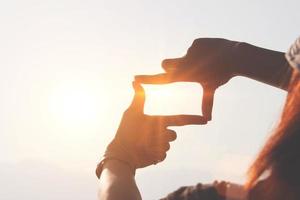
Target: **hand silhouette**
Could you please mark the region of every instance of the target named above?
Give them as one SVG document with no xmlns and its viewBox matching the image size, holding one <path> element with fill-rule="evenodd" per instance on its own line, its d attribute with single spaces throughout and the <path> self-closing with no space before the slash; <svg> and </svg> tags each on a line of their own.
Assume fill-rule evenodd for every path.
<svg viewBox="0 0 300 200">
<path fill-rule="evenodd" d="M 235 74 L 235 66 L 232 61 L 235 59 L 233 55 L 234 47 L 237 43 L 236 42 L 223 39 L 209 38 L 201 38 L 195 40 L 192 45 L 188 50 L 186 55 L 180 58 L 167 59 L 162 62 L 162 66 L 166 73 L 154 75 L 140 75 L 136 76 L 136 81 L 147 84 L 165 84 L 175 82 L 196 82 L 201 84 L 203 88 L 202 113 L 207 120 L 211 120 L 211 115 L 212 111 L 214 94 L 216 89 L 230 80 Z"/>
<path fill-rule="evenodd" d="M 175 131 L 168 129 L 168 126 L 180 126 L 192 124 L 205 124 L 206 120 L 202 116 L 188 115 L 162 116 L 155 116 L 145 115 L 143 112 L 145 100 L 145 95 L 142 86 L 136 82 L 133 82 L 135 93 L 133 100 L 129 108 L 125 111 L 119 127 L 115 137 L 109 145 L 105 154 L 105 157 L 118 159 L 130 165 L 133 169 L 140 168 L 163 161 L 166 157 L 166 152 L 169 150 L 170 146 L 169 142 L 176 140 L 176 135 Z"/>
</svg>

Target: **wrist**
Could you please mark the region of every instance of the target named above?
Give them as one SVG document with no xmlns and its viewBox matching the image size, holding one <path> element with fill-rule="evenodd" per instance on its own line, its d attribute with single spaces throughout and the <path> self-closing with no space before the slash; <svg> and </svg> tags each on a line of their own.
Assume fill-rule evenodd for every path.
<svg viewBox="0 0 300 200">
<path fill-rule="evenodd" d="M 233 49 L 234 60 L 232 59 L 235 75 L 247 77 L 282 89 L 286 89 L 289 82 L 290 72 L 290 68 L 285 58 L 284 53 L 263 48 L 252 45 L 244 42 L 237 43 Z"/>
<path fill-rule="evenodd" d="M 113 159 L 107 159 L 103 164 L 103 172 L 108 171 L 109 171 L 113 174 L 117 175 L 119 177 L 125 176 L 128 177 L 128 176 L 133 177 L 135 176 L 135 169 L 133 169 L 126 163 L 120 160 L 111 158 Z"/>
<path fill-rule="evenodd" d="M 130 152 L 121 144 L 121 142 L 115 139 L 108 145 L 106 152 L 105 152 L 103 157 L 99 164 L 97 165 L 96 172 L 97 177 L 100 178 L 102 172 L 103 172 L 105 165 L 107 165 L 107 163 L 111 163 L 113 160 L 114 162 L 113 163 L 117 163 L 119 164 L 112 168 L 109 164 L 110 168 L 115 169 L 115 170 L 120 169 L 121 163 L 123 167 L 122 168 L 125 166 L 130 170 L 133 175 L 135 174 L 136 166 L 134 159 Z"/>
<path fill-rule="evenodd" d="M 230 66 L 232 71 L 232 77 L 237 76 L 245 76 L 246 72 L 244 72 L 242 65 L 243 67 L 243 65 L 241 61 L 244 59 L 240 57 L 243 56 L 243 53 L 242 53 L 244 49 L 248 44 L 244 42 L 236 42 L 234 41 L 232 45 L 231 52 L 230 62 Z"/>
<path fill-rule="evenodd" d="M 117 158 L 109 157 L 111 158 L 103 158 L 99 164 L 98 164 L 95 173 L 96 171 L 96 175 L 100 180 L 101 175 L 103 172 L 108 170 L 108 171 L 112 172 L 112 174 L 119 175 L 134 176 L 135 174 L 136 169 L 132 168 L 133 167 L 126 162 L 121 160 L 120 160 Z"/>
</svg>

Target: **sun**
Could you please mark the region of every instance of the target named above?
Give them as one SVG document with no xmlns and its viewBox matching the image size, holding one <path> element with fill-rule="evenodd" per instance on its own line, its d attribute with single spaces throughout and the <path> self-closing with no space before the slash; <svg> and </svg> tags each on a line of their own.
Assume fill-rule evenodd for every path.
<svg viewBox="0 0 300 200">
<path fill-rule="evenodd" d="M 73 125 L 77 126 L 81 124 L 92 123 L 97 120 L 98 106 L 99 104 L 97 96 L 95 92 L 91 86 L 85 83 L 79 82 L 67 82 L 69 83 L 64 83 L 57 86 L 53 88 L 49 96 L 49 110 L 51 115 L 54 120 L 65 125 Z"/>
</svg>

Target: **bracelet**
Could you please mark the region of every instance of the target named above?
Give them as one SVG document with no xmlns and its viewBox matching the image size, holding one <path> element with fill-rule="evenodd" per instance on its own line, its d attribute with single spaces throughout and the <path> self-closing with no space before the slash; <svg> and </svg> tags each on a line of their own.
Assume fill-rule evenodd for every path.
<svg viewBox="0 0 300 200">
<path fill-rule="evenodd" d="M 105 163 L 106 162 L 110 160 L 115 160 L 121 162 L 125 164 L 129 167 L 133 174 L 134 176 L 135 174 L 135 169 L 127 162 L 117 158 L 113 157 L 104 157 L 99 163 L 97 166 L 96 170 L 95 172 L 98 179 L 100 179 L 101 174 L 103 170 L 103 167 Z"/>
</svg>

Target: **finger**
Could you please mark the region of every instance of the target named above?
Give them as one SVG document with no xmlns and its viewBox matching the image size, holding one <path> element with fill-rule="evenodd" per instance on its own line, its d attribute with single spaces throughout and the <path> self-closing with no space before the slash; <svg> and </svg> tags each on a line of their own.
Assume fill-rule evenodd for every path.
<svg viewBox="0 0 300 200">
<path fill-rule="evenodd" d="M 162 148 L 162 151 L 167 152 L 170 148 L 170 144 L 167 142 L 163 144 L 161 148 Z"/>
<path fill-rule="evenodd" d="M 167 156 L 166 152 L 162 152 L 164 153 L 159 154 L 157 158 L 158 162 L 161 162 L 165 160 Z"/>
<path fill-rule="evenodd" d="M 177 70 L 177 69 L 182 67 L 184 64 L 184 58 L 174 58 L 172 59 L 166 59 L 162 61 L 162 65 L 161 63 L 163 69 L 167 72 L 169 72 Z"/>
<path fill-rule="evenodd" d="M 132 84 L 135 92 L 132 102 L 129 108 L 130 109 L 132 109 L 138 112 L 143 112 L 144 108 L 145 100 L 145 93 L 143 87 L 138 83 L 134 81 Z"/>
<path fill-rule="evenodd" d="M 151 148 L 151 151 L 156 152 L 165 152 L 169 150 L 170 148 L 169 140 L 165 139 L 161 140 L 155 144 L 154 144 L 148 147 Z"/>
<path fill-rule="evenodd" d="M 174 82 L 176 82 L 177 81 L 173 79 L 170 74 L 166 73 L 161 73 L 163 74 L 149 75 L 139 75 L 135 76 L 135 81 L 140 82 L 138 83 L 149 84 L 166 84 Z"/>
<path fill-rule="evenodd" d="M 203 117 L 205 117 L 207 121 L 210 121 L 212 118 L 212 111 L 213 107 L 214 95 L 216 88 L 208 87 L 203 87 L 203 91 L 202 104 L 202 113 Z"/>
<path fill-rule="evenodd" d="M 171 147 L 169 143 L 170 142 L 164 142 L 162 143 L 148 147 L 151 149 L 150 151 L 152 155 L 160 155 L 168 151 L 169 149 L 170 151 L 170 147 Z"/>
<path fill-rule="evenodd" d="M 166 151 L 164 151 L 160 148 L 154 148 L 156 149 L 152 149 L 151 154 L 151 156 L 156 162 L 157 163 L 162 161 L 165 160 L 166 156 L 167 156 Z"/>
<path fill-rule="evenodd" d="M 166 133 L 165 134 L 166 139 L 168 142 L 172 142 L 172 141 L 176 140 L 177 136 L 176 132 L 173 130 L 167 129 Z"/>
<path fill-rule="evenodd" d="M 159 123 L 165 126 L 179 126 L 190 125 L 201 124 L 205 124 L 207 123 L 206 119 L 202 116 L 196 115 L 175 115 L 171 116 L 156 116 Z"/>
</svg>

